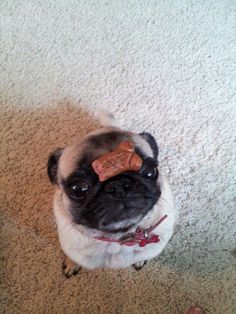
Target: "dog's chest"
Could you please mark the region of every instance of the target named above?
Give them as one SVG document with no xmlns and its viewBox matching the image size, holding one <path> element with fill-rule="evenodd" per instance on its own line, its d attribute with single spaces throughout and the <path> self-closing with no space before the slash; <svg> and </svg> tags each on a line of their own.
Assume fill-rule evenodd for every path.
<svg viewBox="0 0 236 314">
<path fill-rule="evenodd" d="M 101 267 L 116 268 L 121 268 L 126 267 L 140 261 L 152 258 L 158 255 L 162 250 L 168 241 L 172 233 L 172 228 L 166 228 L 165 224 L 159 227 L 160 242 L 146 245 L 145 247 L 141 247 L 137 244 L 132 246 L 126 246 L 119 243 L 113 243 L 105 242 L 86 236 L 74 227 L 71 223 L 69 225 L 66 220 L 61 217 L 57 220 L 58 226 L 58 230 L 61 246 L 66 255 L 70 257 L 72 260 L 80 265 L 90 269 Z"/>
<path fill-rule="evenodd" d="M 136 245 L 129 247 L 114 243 L 106 243 L 96 242 L 87 247 L 84 250 L 80 251 L 80 263 L 84 263 L 87 267 L 91 265 L 91 269 L 95 265 L 101 267 L 117 268 L 118 267 L 125 267 L 131 264 L 135 261 L 135 256 L 141 252 L 145 252 L 148 248 L 141 248 Z"/>
</svg>

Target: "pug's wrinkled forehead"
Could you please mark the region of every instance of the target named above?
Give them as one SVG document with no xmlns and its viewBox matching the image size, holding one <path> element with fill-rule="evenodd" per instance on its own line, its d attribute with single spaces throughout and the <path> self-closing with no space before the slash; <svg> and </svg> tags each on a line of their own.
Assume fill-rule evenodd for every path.
<svg viewBox="0 0 236 314">
<path fill-rule="evenodd" d="M 58 170 L 58 175 L 61 179 L 65 179 L 80 168 L 82 167 L 91 165 L 93 161 L 107 153 L 113 151 L 121 143 L 125 141 L 130 141 L 135 145 L 135 149 L 138 154 L 144 155 L 147 157 L 156 158 L 158 153 L 157 150 L 157 146 L 155 141 L 149 133 L 136 134 L 129 132 L 124 131 L 120 129 L 113 127 L 107 127 L 101 129 L 94 132 L 89 133 L 82 141 L 73 144 L 67 147 L 63 150 L 59 161 Z M 151 143 L 153 139 L 155 143 Z"/>
</svg>

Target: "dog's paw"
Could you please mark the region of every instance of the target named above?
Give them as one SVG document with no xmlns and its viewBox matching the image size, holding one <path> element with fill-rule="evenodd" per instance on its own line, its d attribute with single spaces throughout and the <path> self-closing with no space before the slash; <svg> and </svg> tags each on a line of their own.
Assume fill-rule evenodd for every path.
<svg viewBox="0 0 236 314">
<path fill-rule="evenodd" d="M 190 308 L 186 314 L 204 314 L 205 312 L 201 307 L 197 306 L 194 306 Z"/>
<path fill-rule="evenodd" d="M 79 274 L 77 273 L 81 270 L 81 266 L 80 266 L 76 264 L 71 260 L 67 257 L 65 257 L 65 260 L 63 262 L 63 272 L 66 277 L 69 278 L 74 275 Z"/>
<path fill-rule="evenodd" d="M 147 261 L 141 261 L 143 262 L 138 262 L 132 265 L 135 269 L 136 270 L 138 271 L 142 269 L 147 263 Z"/>
</svg>

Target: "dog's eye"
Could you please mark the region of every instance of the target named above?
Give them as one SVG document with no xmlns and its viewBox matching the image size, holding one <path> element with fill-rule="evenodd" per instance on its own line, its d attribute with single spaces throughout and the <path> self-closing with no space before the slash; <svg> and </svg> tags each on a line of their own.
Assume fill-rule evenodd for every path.
<svg viewBox="0 0 236 314">
<path fill-rule="evenodd" d="M 153 179 L 155 179 L 157 177 L 158 171 L 156 167 L 150 166 L 151 167 L 146 167 L 146 168 L 142 170 L 141 175 L 146 178 Z"/>
<path fill-rule="evenodd" d="M 80 180 L 79 180 L 72 182 L 68 187 L 68 191 L 71 197 L 74 198 L 79 198 L 84 196 L 89 189 L 90 185 L 88 182 Z"/>
</svg>

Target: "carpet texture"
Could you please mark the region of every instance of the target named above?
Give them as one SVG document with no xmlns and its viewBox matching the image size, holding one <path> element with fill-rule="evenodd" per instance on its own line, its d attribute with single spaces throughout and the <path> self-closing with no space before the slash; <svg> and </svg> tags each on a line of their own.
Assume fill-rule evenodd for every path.
<svg viewBox="0 0 236 314">
<path fill-rule="evenodd" d="M 199 304 L 209 313 L 230 314 L 236 313 L 235 291 L 236 287 L 235 198 L 236 70 L 236 2 L 228 0 L 218 1 L 154 1 L 30 0 L 2 0 L 0 4 L 1 19 L 0 72 L 1 183 L 0 194 L 1 220 L 1 313 L 63 313 L 172 314 L 185 313 L 190 306 Z M 53 190 L 47 179 L 46 168 L 48 154 L 57 147 L 62 147 L 97 127 L 95 114 L 102 109 L 108 109 L 116 115 L 122 127 L 137 131 L 149 131 L 156 137 L 160 148 L 160 164 L 171 181 L 180 215 L 174 236 L 163 254 L 137 273 L 134 269 L 82 271 L 80 275 L 70 279 L 65 279 L 60 268 L 63 256 L 59 246 L 52 210 Z"/>
</svg>

